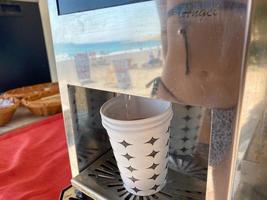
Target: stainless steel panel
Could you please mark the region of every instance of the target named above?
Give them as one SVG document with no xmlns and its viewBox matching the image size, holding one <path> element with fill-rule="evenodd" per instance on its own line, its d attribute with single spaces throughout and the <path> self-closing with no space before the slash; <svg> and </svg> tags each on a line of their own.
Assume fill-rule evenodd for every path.
<svg viewBox="0 0 267 200">
<path fill-rule="evenodd" d="M 258 199 L 260 200 L 267 199 L 267 194 L 266 190 L 267 186 L 267 157 L 266 153 L 267 149 L 267 131 L 266 127 L 267 121 L 266 109 L 267 103 L 267 28 L 267 2 L 264 0 L 255 0 L 253 3 L 253 9 L 251 21 L 251 34 L 248 46 L 248 50 L 246 63 L 247 67 L 247 72 L 244 80 L 245 82 L 243 92 L 242 104 L 238 129 L 238 134 L 239 138 L 236 145 L 236 154 L 234 155 L 235 161 L 233 177 L 232 178 L 232 195 L 233 199 Z"/>
<path fill-rule="evenodd" d="M 62 103 L 68 147 L 71 168 L 73 177 L 77 175 L 85 168 L 104 153 L 110 149 L 110 144 L 106 132 L 101 124 L 99 110 L 102 104 L 109 98 L 113 96 L 113 94 L 100 91 L 90 90 L 84 88 L 76 87 L 68 85 L 60 84 L 60 88 Z"/>
<path fill-rule="evenodd" d="M 76 111 L 77 109 L 76 115 L 78 131 L 77 132 L 76 142 L 75 142 L 78 160 L 79 167 L 79 171 L 81 171 L 85 168 L 100 156 L 111 148 L 108 137 L 104 128 L 102 127 L 100 113 L 99 111 L 102 104 L 106 102 L 109 98 L 113 97 L 113 93 L 109 93 L 102 91 L 92 90 L 79 87 L 75 87 L 76 89 L 75 101 Z"/>
<path fill-rule="evenodd" d="M 59 84 L 60 90 L 62 109 L 63 114 L 64 116 L 64 120 L 65 130 L 68 148 L 68 150 L 70 162 L 72 176 L 76 176 L 79 172 L 78 162 L 76 148 L 75 144 L 76 140 L 77 129 L 76 118 L 75 120 L 76 113 L 73 107 L 74 107 L 75 103 L 74 98 L 75 87 L 69 88 L 67 84 Z"/>
</svg>

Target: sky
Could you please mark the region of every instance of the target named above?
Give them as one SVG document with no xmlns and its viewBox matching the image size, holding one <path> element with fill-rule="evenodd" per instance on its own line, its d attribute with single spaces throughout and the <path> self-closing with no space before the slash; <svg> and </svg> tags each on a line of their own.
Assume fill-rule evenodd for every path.
<svg viewBox="0 0 267 200">
<path fill-rule="evenodd" d="M 160 28 L 158 15 L 156 6 L 154 1 L 150 1 L 146 2 L 114 7 L 90 11 L 83 12 L 60 16 L 57 16 L 56 0 L 49 0 L 49 11 L 54 43 L 58 44 L 61 43 L 73 43 L 77 44 L 88 43 L 94 43 L 116 41 L 138 41 L 146 39 L 152 39 L 156 36 L 158 37 L 160 33 Z"/>
</svg>

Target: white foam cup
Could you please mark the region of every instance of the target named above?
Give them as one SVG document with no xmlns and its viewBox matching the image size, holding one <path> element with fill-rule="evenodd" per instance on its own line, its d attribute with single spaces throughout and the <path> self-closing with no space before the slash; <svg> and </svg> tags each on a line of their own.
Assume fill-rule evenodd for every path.
<svg viewBox="0 0 267 200">
<path fill-rule="evenodd" d="M 169 136 L 170 138 L 169 126 L 173 115 L 171 103 L 169 102 L 153 99 L 131 96 L 131 98 L 127 100 L 121 95 L 108 101 L 102 106 L 100 111 L 102 119 L 102 123 L 109 136 L 114 155 L 126 190 L 133 194 L 141 196 L 146 196 L 154 194 L 161 190 L 164 186 L 166 182 L 167 170 L 167 160 L 169 148 Z"/>
</svg>

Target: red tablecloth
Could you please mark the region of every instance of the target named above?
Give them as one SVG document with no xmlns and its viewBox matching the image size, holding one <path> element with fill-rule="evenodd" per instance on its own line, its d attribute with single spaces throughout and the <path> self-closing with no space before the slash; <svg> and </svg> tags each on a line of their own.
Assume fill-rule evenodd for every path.
<svg viewBox="0 0 267 200">
<path fill-rule="evenodd" d="M 70 183 L 71 176 L 69 164 L 69 161 L 63 123 L 62 114 L 58 114 L 49 118 L 22 128 L 17 129 L 6 134 L 0 137 L 0 200 L 58 200 L 60 193 L 60 191 Z"/>
</svg>

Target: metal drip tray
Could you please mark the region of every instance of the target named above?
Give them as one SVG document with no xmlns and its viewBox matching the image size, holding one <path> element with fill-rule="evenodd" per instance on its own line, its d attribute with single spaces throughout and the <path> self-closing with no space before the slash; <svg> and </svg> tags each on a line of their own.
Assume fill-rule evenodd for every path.
<svg viewBox="0 0 267 200">
<path fill-rule="evenodd" d="M 124 188 L 112 151 L 110 151 L 92 164 L 77 176 L 72 179 L 72 185 L 87 195 L 94 199 L 109 200 L 152 200 L 156 199 L 161 200 L 200 200 L 205 199 L 206 182 L 197 178 L 169 169 L 167 183 L 165 187 L 161 191 L 156 194 L 149 196 L 144 197 L 142 196 L 137 196 L 130 193 Z"/>
</svg>

